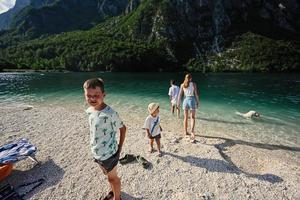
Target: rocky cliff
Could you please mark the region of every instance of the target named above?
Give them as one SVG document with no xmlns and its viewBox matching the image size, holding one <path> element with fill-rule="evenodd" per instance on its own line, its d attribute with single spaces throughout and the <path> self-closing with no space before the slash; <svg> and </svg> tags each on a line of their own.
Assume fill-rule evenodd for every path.
<svg viewBox="0 0 300 200">
<path fill-rule="evenodd" d="M 4 13 L 0 14 L 0 30 L 10 29 L 10 23 L 12 22 L 13 18 L 20 10 L 29 5 L 31 0 L 16 0 L 15 6 L 11 9 Z"/>
<path fill-rule="evenodd" d="M 300 61 L 299 41 L 300 29 L 300 3 L 296 0 L 155 0 L 70 0 L 66 1 L 60 0 L 50 5 L 39 8 L 28 7 L 24 9 L 14 18 L 12 31 L 0 34 L 0 47 L 4 49 L 1 53 L 5 59 L 15 60 L 21 66 L 28 66 L 33 62 L 37 68 L 42 63 L 49 68 L 58 65 L 75 69 L 86 70 L 112 69 L 123 70 L 141 70 L 139 66 L 145 65 L 146 61 L 156 68 L 155 70 L 172 70 L 172 68 L 160 67 L 166 64 L 174 66 L 173 70 L 220 71 L 299 71 Z M 15 49 L 19 50 L 18 45 L 27 41 L 26 49 L 30 49 L 30 55 L 39 60 L 25 58 L 25 62 L 21 61 L 22 54 L 10 55 Z M 150 60 L 151 56 L 158 59 Z M 151 69 L 150 65 L 144 68 Z M 35 38 L 40 38 L 31 42 Z M 118 60 L 113 58 L 118 56 Z"/>
</svg>

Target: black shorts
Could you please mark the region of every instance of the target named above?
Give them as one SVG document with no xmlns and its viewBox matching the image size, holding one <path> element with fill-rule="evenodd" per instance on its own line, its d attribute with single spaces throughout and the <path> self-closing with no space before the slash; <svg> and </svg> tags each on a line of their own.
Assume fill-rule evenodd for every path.
<svg viewBox="0 0 300 200">
<path fill-rule="evenodd" d="M 116 153 L 107 159 L 102 161 L 103 160 L 100 160 L 94 159 L 95 162 L 99 164 L 102 168 L 104 172 L 104 173 L 108 173 L 118 164 L 120 153 L 119 155 L 119 151 L 116 152 Z"/>
<path fill-rule="evenodd" d="M 155 136 L 150 136 L 150 139 L 160 139 L 161 138 L 161 134 L 159 134 Z"/>
</svg>

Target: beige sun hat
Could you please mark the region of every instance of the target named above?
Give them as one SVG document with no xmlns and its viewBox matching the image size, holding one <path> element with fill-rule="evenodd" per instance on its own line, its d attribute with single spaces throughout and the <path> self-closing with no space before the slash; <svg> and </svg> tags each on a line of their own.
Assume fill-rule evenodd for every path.
<svg viewBox="0 0 300 200">
<path fill-rule="evenodd" d="M 150 114 L 154 113 L 159 106 L 159 104 L 157 103 L 153 103 L 155 102 L 151 103 L 148 105 L 148 110 Z"/>
</svg>

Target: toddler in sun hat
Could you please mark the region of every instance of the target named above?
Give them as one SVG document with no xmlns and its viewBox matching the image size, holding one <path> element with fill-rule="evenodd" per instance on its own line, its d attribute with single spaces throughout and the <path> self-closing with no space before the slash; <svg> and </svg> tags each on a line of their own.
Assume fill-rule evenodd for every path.
<svg viewBox="0 0 300 200">
<path fill-rule="evenodd" d="M 147 133 L 147 135 L 150 140 L 150 147 L 149 151 L 150 153 L 154 152 L 153 144 L 155 139 L 156 145 L 157 143 L 158 156 L 161 156 L 160 143 L 161 133 L 162 129 L 160 125 L 159 108 L 159 104 L 154 102 L 148 105 L 148 110 L 149 114 L 146 119 L 144 124 L 143 129 L 145 129 Z"/>
</svg>

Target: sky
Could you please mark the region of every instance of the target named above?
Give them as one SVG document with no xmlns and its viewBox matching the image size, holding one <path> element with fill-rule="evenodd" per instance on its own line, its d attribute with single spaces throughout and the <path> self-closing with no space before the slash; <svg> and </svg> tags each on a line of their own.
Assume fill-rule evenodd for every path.
<svg viewBox="0 0 300 200">
<path fill-rule="evenodd" d="M 15 3 L 15 0 L 0 0 L 0 14 L 7 11 L 9 9 L 13 7 Z"/>
</svg>

